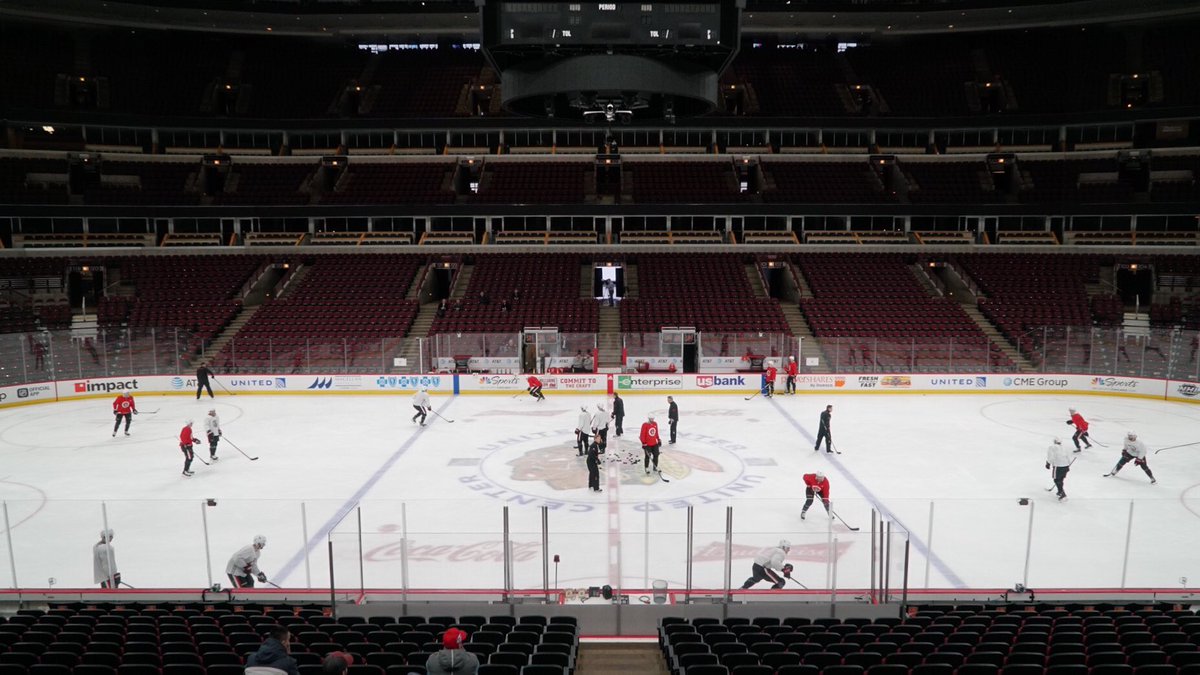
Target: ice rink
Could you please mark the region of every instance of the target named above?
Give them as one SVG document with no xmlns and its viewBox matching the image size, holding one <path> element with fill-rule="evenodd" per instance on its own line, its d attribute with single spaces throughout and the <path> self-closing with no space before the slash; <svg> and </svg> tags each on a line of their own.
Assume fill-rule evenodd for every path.
<svg viewBox="0 0 1200 675">
<path fill-rule="evenodd" d="M 131 437 L 113 436 L 109 398 L 18 407 L 0 411 L 0 492 L 8 511 L 17 586 L 92 587 L 91 549 L 107 517 L 123 578 L 137 588 L 196 588 L 225 580 L 225 561 L 257 533 L 269 538 L 259 565 L 280 586 L 328 588 L 330 539 L 338 588 L 502 588 L 502 508 L 509 505 L 516 588 L 542 587 L 541 508 L 548 507 L 549 553 L 561 556 L 550 583 L 565 588 L 608 583 L 618 588 L 644 588 L 656 578 L 682 588 L 686 575 L 686 507 L 695 506 L 694 586 L 722 587 L 726 506 L 733 506 L 733 586 L 741 586 L 756 551 L 788 538 L 797 581 L 814 588 L 861 588 L 870 585 L 872 505 L 893 522 L 893 575 L 898 574 L 905 529 L 911 541 L 910 587 L 1002 589 L 1024 580 L 1028 540 L 1030 588 L 1118 588 L 1178 588 L 1200 581 L 1200 444 L 1153 454 L 1156 449 L 1200 441 L 1200 406 L 1108 396 L 804 394 L 746 401 L 742 395 L 679 395 L 679 443 L 663 447 L 663 481 L 642 471 L 636 433 L 647 413 L 654 412 L 666 436 L 666 396 L 626 395 L 625 436 L 611 439 L 599 494 L 587 491 L 585 462 L 575 454 L 573 429 L 581 404 L 593 409 L 604 397 L 551 393 L 545 402 L 495 395 L 434 397 L 435 410 L 453 423 L 431 416 L 427 427 L 412 424 L 409 396 L 238 395 L 200 401 L 180 396 L 140 396 Z M 1069 501 L 1058 503 L 1043 465 L 1047 446 L 1056 434 L 1069 444 L 1068 405 L 1090 420 L 1095 446 L 1077 456 L 1066 483 Z M 198 432 L 209 407 L 217 409 L 227 436 L 213 465 L 194 464 L 195 477 L 183 478 L 177 439 L 185 418 L 193 418 Z M 835 510 L 860 533 L 826 517 L 818 502 L 801 521 L 802 474 L 818 470 L 829 475 Z M 1157 486 L 1130 463 L 1116 478 L 1101 477 L 1113 467 L 1128 429 L 1146 441 Z M 842 454 L 813 453 L 819 411 L 834 403 L 834 442 Z M 15 584 L 6 538 L 0 536 L 0 587 Z M 617 460 L 628 452 L 639 459 L 637 466 Z M 227 442 L 261 459 L 251 462 Z"/>
</svg>

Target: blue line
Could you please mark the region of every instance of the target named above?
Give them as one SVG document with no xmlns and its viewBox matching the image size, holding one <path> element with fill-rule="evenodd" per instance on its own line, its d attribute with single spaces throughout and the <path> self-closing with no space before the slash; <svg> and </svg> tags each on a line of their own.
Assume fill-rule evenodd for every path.
<svg viewBox="0 0 1200 675">
<path fill-rule="evenodd" d="M 427 427 L 418 427 L 415 433 L 406 441 L 387 459 L 319 530 L 311 536 L 305 546 L 291 557 L 279 570 L 276 576 L 280 581 L 285 581 L 303 562 L 306 556 L 318 545 L 327 539 L 330 531 L 349 514 L 394 465 L 412 446 L 420 437 Z M 455 400 L 452 396 L 438 409 L 439 415 Z"/>
<path fill-rule="evenodd" d="M 911 542 L 918 552 L 927 558 L 938 571 L 952 584 L 958 588 L 965 588 L 967 584 L 950 569 L 948 565 L 937 556 L 932 554 L 927 545 L 906 525 L 901 521 L 858 479 L 834 456 L 828 458 L 839 470 L 848 481 L 858 492 L 869 500 L 882 515 L 890 520 L 899 524 L 907 531 Z M 773 399 L 769 399 L 771 403 L 811 444 L 817 441 L 802 425 L 795 420 L 789 412 Z"/>
</svg>

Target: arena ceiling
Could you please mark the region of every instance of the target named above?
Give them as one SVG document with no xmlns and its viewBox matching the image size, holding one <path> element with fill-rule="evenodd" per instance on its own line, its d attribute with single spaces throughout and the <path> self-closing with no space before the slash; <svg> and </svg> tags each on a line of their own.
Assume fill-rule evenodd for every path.
<svg viewBox="0 0 1200 675">
<path fill-rule="evenodd" d="M 479 19 L 473 2 L 454 0 L 136 0 L 121 2 L 89 0 L 0 0 L 0 18 L 137 29 L 163 29 L 381 40 L 455 40 L 479 42 Z M 991 0 L 750 0 L 743 17 L 743 33 L 748 36 L 812 38 L 838 36 L 878 36 L 977 31 L 1089 24 L 1157 21 L 1200 15 L 1200 4 L 1192 0 Z"/>
</svg>

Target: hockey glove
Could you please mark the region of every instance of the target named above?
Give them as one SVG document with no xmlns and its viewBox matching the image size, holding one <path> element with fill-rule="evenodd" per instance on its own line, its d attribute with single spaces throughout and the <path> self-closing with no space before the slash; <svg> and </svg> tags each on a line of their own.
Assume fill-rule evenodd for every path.
<svg viewBox="0 0 1200 675">
<path fill-rule="evenodd" d="M 785 564 L 782 568 L 782 573 L 785 578 L 790 578 L 792 572 L 794 568 L 792 564 L 788 563 L 790 564 Z"/>
<path fill-rule="evenodd" d="M 140 414 L 139 413 L 136 409 L 132 411 L 134 415 Z"/>
<path fill-rule="evenodd" d="M 114 416 L 118 416 L 119 418 L 120 414 L 119 411 L 114 410 L 113 412 Z"/>
<path fill-rule="evenodd" d="M 1138 458 L 1134 460 L 1135 465 L 1139 466 L 1143 466 L 1146 463 L 1144 458 Z"/>
<path fill-rule="evenodd" d="M 1051 463 L 1047 462 L 1045 463 L 1045 467 L 1047 470 L 1051 468 L 1050 464 Z"/>
<path fill-rule="evenodd" d="M 1070 420 L 1069 420 L 1065 422 L 1067 425 L 1071 425 L 1074 423 Z"/>
<path fill-rule="evenodd" d="M 262 583 L 266 583 L 267 581 L 267 577 L 264 573 L 260 572 L 257 576 L 258 581 Z"/>
</svg>

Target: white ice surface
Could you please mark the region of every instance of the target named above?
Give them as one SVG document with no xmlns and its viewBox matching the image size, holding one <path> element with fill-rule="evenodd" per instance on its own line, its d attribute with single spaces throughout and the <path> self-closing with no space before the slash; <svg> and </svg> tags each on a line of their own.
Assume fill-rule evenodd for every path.
<svg viewBox="0 0 1200 675">
<path fill-rule="evenodd" d="M 827 587 L 833 580 L 829 552 L 836 537 L 838 588 L 864 588 L 870 584 L 872 504 L 892 520 L 892 587 L 898 586 L 906 527 L 911 539 L 910 587 L 1006 588 L 1025 579 L 1031 588 L 1108 588 L 1129 587 L 1181 588 L 1181 577 L 1200 581 L 1200 445 L 1150 455 L 1157 486 L 1130 463 L 1117 477 L 1107 478 L 1126 430 L 1135 430 L 1152 450 L 1200 440 L 1200 407 L 1152 400 L 1048 395 L 802 395 L 768 400 L 719 395 L 677 396 L 681 415 L 679 444 L 665 446 L 661 463 L 669 484 L 642 472 L 636 434 L 646 413 L 655 412 L 666 436 L 664 396 L 627 395 L 625 436 L 611 444 L 601 495 L 587 491 L 584 461 L 575 455 L 573 429 L 580 405 L 594 406 L 602 397 L 551 394 L 544 403 L 504 396 L 434 397 L 435 409 L 455 423 L 431 417 L 424 429 L 411 424 L 408 396 L 224 396 L 211 403 L 177 396 L 141 396 L 131 436 L 112 438 L 109 400 L 63 402 L 0 410 L 0 495 L 7 507 L 19 587 L 45 587 L 52 576 L 60 588 L 92 586 L 91 551 L 107 516 L 123 578 L 137 587 L 196 587 L 224 579 L 227 557 L 258 533 L 269 539 L 259 565 L 284 587 L 328 587 L 328 541 L 333 540 L 337 587 L 401 588 L 422 588 L 502 588 L 502 506 L 509 505 L 516 587 L 541 588 L 541 505 L 549 507 L 549 550 L 563 561 L 550 569 L 560 588 L 601 584 L 640 589 L 656 578 L 680 588 L 686 579 L 686 506 L 695 506 L 694 586 L 721 588 L 726 507 L 733 506 L 735 588 L 748 574 L 753 551 L 790 538 L 796 579 L 811 587 Z M 1055 434 L 1070 444 L 1066 410 L 1073 404 L 1091 421 L 1096 446 L 1078 455 L 1067 481 L 1068 502 L 1058 503 L 1043 465 L 1046 447 Z M 201 419 L 215 405 L 227 433 L 216 462 L 183 479 L 177 437 L 185 418 Z M 802 473 L 817 470 L 829 474 L 836 511 L 860 533 L 827 519 L 818 502 L 801 521 Z M 834 403 L 834 438 L 841 455 L 812 452 L 817 417 L 826 402 Z M 0 537 L 0 588 L 14 585 L 7 537 Z M 360 579 L 358 522 L 361 515 L 364 580 Z M 1027 579 L 1024 566 L 1032 512 L 1032 545 Z M 636 466 L 611 459 L 628 451 L 640 460 Z M 1132 504 L 1132 530 L 1128 561 L 1124 551 Z M 227 441 L 262 459 L 248 462 Z M 205 518 L 209 535 L 211 567 L 206 563 Z"/>
</svg>

